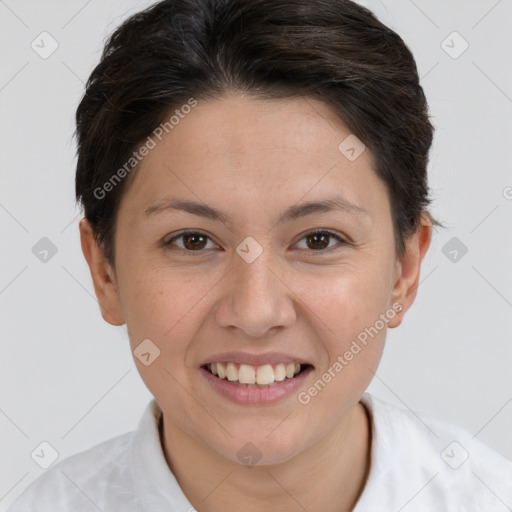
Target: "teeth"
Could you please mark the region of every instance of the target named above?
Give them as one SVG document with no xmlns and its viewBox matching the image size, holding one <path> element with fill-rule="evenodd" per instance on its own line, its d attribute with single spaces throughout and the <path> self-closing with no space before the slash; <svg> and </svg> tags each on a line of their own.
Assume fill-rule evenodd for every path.
<svg viewBox="0 0 512 512">
<path fill-rule="evenodd" d="M 238 372 L 236 366 L 232 363 L 228 363 L 226 368 L 226 372 L 227 378 L 228 380 L 233 382 L 238 380 Z"/>
<path fill-rule="evenodd" d="M 272 384 L 275 379 L 274 375 L 274 371 L 271 365 L 267 364 L 258 368 L 257 373 L 256 383 L 260 385 L 265 385 Z M 242 382 L 242 380 L 239 381 Z"/>
<path fill-rule="evenodd" d="M 289 364 L 280 363 L 274 366 L 269 364 L 257 367 L 250 365 L 227 362 L 223 363 L 219 362 L 206 365 L 212 374 L 217 376 L 222 379 L 226 378 L 231 382 L 237 382 L 241 384 L 268 386 L 276 382 L 280 382 L 288 378 L 292 378 L 301 371 L 301 364 L 287 363 Z"/>
<path fill-rule="evenodd" d="M 275 366 L 274 373 L 275 381 L 283 381 L 286 377 L 286 369 L 285 364 L 281 363 Z"/>
<path fill-rule="evenodd" d="M 253 366 L 246 365 L 241 363 L 238 373 L 238 381 L 242 384 L 255 384 L 256 380 L 256 372 Z"/>
</svg>

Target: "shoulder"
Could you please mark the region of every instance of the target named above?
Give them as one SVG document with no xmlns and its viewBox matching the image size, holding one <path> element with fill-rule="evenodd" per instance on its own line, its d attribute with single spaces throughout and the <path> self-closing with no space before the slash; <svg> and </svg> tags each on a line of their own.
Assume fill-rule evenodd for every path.
<svg viewBox="0 0 512 512">
<path fill-rule="evenodd" d="M 115 497 L 112 493 L 117 487 L 109 484 L 121 481 L 124 485 L 118 490 L 126 495 L 126 489 L 133 489 L 129 482 L 131 477 L 129 456 L 130 452 L 129 448 L 133 437 L 133 431 L 101 443 L 87 450 L 69 457 L 49 469 L 32 483 L 12 505 L 7 512 L 56 512 L 72 510 L 80 511 L 97 510 L 97 507 Z"/>
<path fill-rule="evenodd" d="M 462 511 L 509 511 L 512 506 L 512 462 L 482 443 L 467 431 L 433 416 L 389 404 L 366 393 L 361 401 L 368 411 L 372 420 L 372 461 L 369 479 L 361 500 L 369 501 L 373 496 L 390 495 L 385 489 L 394 489 L 392 502 L 388 502 L 388 506 L 406 507 L 402 510 L 434 510 L 441 502 Z M 371 510 L 382 510 L 374 506 Z"/>
</svg>

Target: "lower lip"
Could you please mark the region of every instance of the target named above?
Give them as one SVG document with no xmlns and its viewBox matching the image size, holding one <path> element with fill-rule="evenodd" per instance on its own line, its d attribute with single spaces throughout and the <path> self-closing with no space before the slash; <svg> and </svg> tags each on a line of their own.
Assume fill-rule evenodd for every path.
<svg viewBox="0 0 512 512">
<path fill-rule="evenodd" d="M 273 403 L 283 399 L 294 393 L 303 383 L 314 367 L 309 367 L 304 370 L 295 377 L 267 387 L 254 387 L 239 385 L 233 383 L 225 379 L 220 379 L 209 372 L 202 366 L 199 370 L 203 378 L 220 394 L 238 404 L 253 405 L 257 405 Z"/>
</svg>

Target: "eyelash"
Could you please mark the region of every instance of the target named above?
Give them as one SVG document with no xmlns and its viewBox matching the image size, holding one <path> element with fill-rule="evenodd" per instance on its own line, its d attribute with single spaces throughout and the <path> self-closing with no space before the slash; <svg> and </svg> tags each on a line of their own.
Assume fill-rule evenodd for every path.
<svg viewBox="0 0 512 512">
<path fill-rule="evenodd" d="M 184 231 L 168 240 L 163 242 L 164 249 L 165 248 L 172 251 L 184 252 L 189 254 L 193 254 L 195 253 L 200 256 L 207 250 L 203 249 L 195 251 L 186 249 L 180 247 L 174 246 L 173 242 L 179 239 L 182 239 L 188 235 L 200 235 L 213 242 L 209 236 L 205 233 L 200 231 Z M 334 251 L 344 245 L 348 245 L 348 242 L 335 233 L 328 230 L 318 229 L 304 234 L 297 244 L 306 238 L 316 235 L 327 235 L 338 240 L 338 246 L 334 246 Z M 321 254 L 332 251 L 333 247 L 326 247 L 328 248 L 315 250 L 311 249 L 304 249 L 313 254 Z"/>
</svg>

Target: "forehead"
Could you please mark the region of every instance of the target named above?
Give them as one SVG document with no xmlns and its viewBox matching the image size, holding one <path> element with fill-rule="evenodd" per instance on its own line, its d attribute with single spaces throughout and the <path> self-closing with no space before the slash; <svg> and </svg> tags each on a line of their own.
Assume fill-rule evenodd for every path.
<svg viewBox="0 0 512 512">
<path fill-rule="evenodd" d="M 228 155 L 237 154 L 248 157 L 256 153 L 275 151 L 294 153 L 298 155 L 309 155 L 320 163 L 338 155 L 338 139 L 351 133 L 348 128 L 325 103 L 311 98 L 264 99 L 240 94 L 231 94 L 219 99 L 199 102 L 197 106 L 174 131 L 182 143 L 194 132 L 194 143 L 197 151 L 201 153 Z M 289 153 L 285 158 L 291 158 Z"/>
<path fill-rule="evenodd" d="M 344 198 L 370 211 L 378 209 L 387 198 L 384 185 L 373 170 L 373 155 L 361 145 L 355 147 L 356 153 L 346 153 L 345 140 L 352 145 L 357 142 L 350 130 L 326 104 L 311 98 L 293 98 L 281 100 L 265 100 L 238 94 L 212 100 L 199 100 L 196 106 L 156 142 L 155 146 L 142 161 L 126 194 L 139 212 L 163 200 L 170 195 L 191 198 L 219 205 L 237 202 L 248 207 L 270 207 L 277 202 L 293 203 L 332 195 L 336 192 L 342 192 Z M 384 193 L 384 197 L 371 197 Z"/>
</svg>

